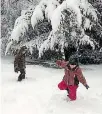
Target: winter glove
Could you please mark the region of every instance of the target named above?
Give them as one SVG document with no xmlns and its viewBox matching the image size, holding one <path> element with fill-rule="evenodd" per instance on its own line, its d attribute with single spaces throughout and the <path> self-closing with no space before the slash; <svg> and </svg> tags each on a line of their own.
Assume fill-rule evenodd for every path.
<svg viewBox="0 0 102 114">
<path fill-rule="evenodd" d="M 87 90 L 89 88 L 90 87 L 86 84 L 85 86 Z"/>
</svg>

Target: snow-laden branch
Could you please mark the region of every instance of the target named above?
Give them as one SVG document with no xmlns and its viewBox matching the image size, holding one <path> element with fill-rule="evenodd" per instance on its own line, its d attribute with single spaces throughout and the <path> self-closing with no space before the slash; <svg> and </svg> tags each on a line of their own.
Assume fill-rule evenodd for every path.
<svg viewBox="0 0 102 114">
<path fill-rule="evenodd" d="M 47 49 L 45 45 L 47 45 L 47 47 L 48 47 L 51 46 L 50 47 L 52 50 L 54 45 L 55 44 L 57 40 L 58 42 L 58 38 L 56 34 L 56 33 L 60 27 L 61 25 L 61 20 L 62 18 L 65 19 L 65 14 L 64 16 L 62 12 L 65 10 L 69 11 L 69 13 L 74 14 L 71 18 L 69 14 L 69 17 L 67 17 L 71 19 L 70 20 L 69 30 L 72 25 L 73 27 L 73 22 L 71 22 L 73 20 L 77 22 L 74 22 L 77 25 L 78 29 L 82 29 L 86 30 L 87 29 L 91 30 L 92 24 L 92 19 L 93 21 L 97 21 L 97 16 L 96 11 L 92 6 L 91 4 L 86 1 L 88 0 L 65 0 L 60 6 L 59 4 L 53 12 L 53 9 L 56 7 L 52 4 L 48 4 L 47 8 L 45 9 L 50 12 L 49 13 L 49 14 L 52 13 L 51 14 L 49 18 L 49 15 L 47 15 L 49 20 L 50 19 L 51 19 L 51 23 L 52 27 L 53 35 L 51 35 L 52 33 L 52 31 L 48 38 L 49 39 L 45 41 L 42 45 L 40 49 L 39 53 L 44 53 L 42 52 L 45 47 L 45 51 Z M 84 34 L 83 41 L 81 38 L 81 43 L 85 44 L 85 42 L 89 43 L 94 49 L 94 43 L 90 40 L 89 36 L 85 35 Z M 76 30 L 73 29 L 75 29 L 74 27 L 70 34 L 71 36 L 71 40 L 75 41 L 78 36 L 77 35 Z M 61 39 L 64 38 L 66 37 L 62 37 L 62 38 L 60 38 L 60 41 L 66 42 L 66 39 L 62 39 L 64 40 Z M 52 12 L 51 13 L 50 11 L 50 10 L 47 10 L 48 8 L 50 9 L 52 7 Z M 83 24 L 83 28 L 82 28 L 82 24 Z M 67 30 L 68 30 L 68 26 L 67 29 L 65 28 Z M 90 18 L 87 17 L 89 16 Z M 67 40 L 68 42 L 68 37 Z M 64 42 L 63 45 L 65 44 Z M 67 24 L 66 22 L 65 24 Z M 81 34 L 83 34 L 82 32 Z M 48 46 L 48 44 L 50 45 Z"/>
<path fill-rule="evenodd" d="M 84 28 L 83 26 L 84 30 L 88 29 L 91 30 L 92 25 L 91 21 L 87 18 L 85 18 L 84 24 Z"/>
<path fill-rule="evenodd" d="M 46 34 L 42 34 L 42 35 L 36 37 L 28 42 L 22 43 L 24 44 L 13 45 L 11 49 L 16 49 L 16 50 L 21 48 L 22 46 L 26 46 L 28 50 L 29 50 L 31 55 L 32 55 L 33 51 L 33 49 L 39 50 L 41 47 L 41 46 L 47 38 L 48 36 L 48 34 L 44 35 Z"/>
<path fill-rule="evenodd" d="M 74 41 L 79 37 L 80 39 L 80 35 L 84 33 L 79 31 L 81 31 L 80 28 L 84 31 L 84 30 L 89 29 L 90 30 L 93 25 L 94 22 L 97 21 L 97 16 L 96 9 L 94 9 L 92 5 L 86 0 L 41 0 L 41 1 L 34 9 L 34 11 L 30 11 L 33 13 L 25 12 L 27 11 L 22 11 L 22 15 L 16 20 L 14 28 L 11 35 L 11 40 L 19 42 L 23 37 L 26 32 L 27 30 L 28 32 L 28 25 L 31 24 L 34 30 L 35 28 L 37 26 L 34 26 L 40 23 L 38 22 L 44 22 L 42 21 L 46 18 L 50 23 L 51 21 L 52 29 L 52 30 L 49 35 L 47 40 L 44 41 L 39 48 L 39 56 L 41 56 L 43 52 L 44 51 L 50 48 L 51 49 L 53 49 L 55 44 L 58 43 L 63 47 L 64 45 L 70 41 L 70 39 Z M 83 41 L 86 41 L 90 43 L 91 46 L 93 46 L 92 42 L 91 42 L 89 37 L 85 35 L 83 35 L 83 40 L 81 38 L 81 43 L 84 44 Z M 29 43 L 29 46 L 32 53 L 32 46 L 36 45 L 34 43 L 34 45 Z M 64 22 L 66 23 L 62 26 L 61 24 L 62 23 L 62 19 L 67 21 Z M 65 10 L 69 13 L 67 15 L 66 11 L 65 14 L 63 13 Z M 63 29 L 60 29 L 61 27 L 61 25 Z M 39 43 L 35 41 L 36 44 Z M 64 34 L 67 34 L 65 37 Z M 78 32 L 80 32 L 79 34 L 78 36 Z M 67 19 L 66 18 L 67 16 Z M 62 41 L 62 44 L 61 43 Z"/>
<path fill-rule="evenodd" d="M 43 0 L 38 4 L 40 5 L 37 5 L 35 9 L 31 18 L 31 23 L 34 30 L 35 25 L 40 21 L 41 21 L 45 18 L 47 18 L 50 22 L 54 11 L 60 4 L 59 1 L 61 0 Z"/>
<path fill-rule="evenodd" d="M 48 38 L 48 39 L 43 42 L 39 50 L 39 56 L 40 58 L 43 54 L 43 52 L 49 49 L 50 49 L 51 45 L 51 39 L 53 35 L 53 31 L 52 30 Z"/>
<path fill-rule="evenodd" d="M 97 21 L 98 20 L 96 10 L 87 0 L 80 0 L 79 3 L 80 10 L 81 10 L 83 15 L 88 17 L 94 21 Z"/>
<path fill-rule="evenodd" d="M 58 0 L 50 0 L 48 3 L 48 4 L 45 10 L 45 13 L 46 19 L 47 17 L 50 22 L 53 15 L 54 11 L 60 4 Z"/>
<path fill-rule="evenodd" d="M 20 24 L 14 28 L 11 35 L 11 39 L 16 40 L 17 42 L 21 39 L 19 38 L 22 38 L 26 32 L 27 30 L 28 32 L 28 23 L 24 22 L 21 24 Z"/>
<path fill-rule="evenodd" d="M 44 15 L 41 7 L 39 5 L 35 8 L 35 12 L 34 10 L 33 14 L 31 18 L 31 23 L 33 28 L 33 30 L 35 26 L 38 22 L 43 20 L 44 19 Z"/>
<path fill-rule="evenodd" d="M 84 35 L 82 39 L 81 38 L 79 44 L 83 45 L 87 45 L 85 44 L 90 45 L 94 50 L 95 48 L 94 41 L 88 36 L 86 35 Z"/>
<path fill-rule="evenodd" d="M 42 21 L 45 17 L 44 18 L 45 14 L 45 10 L 48 3 L 48 0 L 43 0 L 39 3 L 40 4 L 36 6 L 32 16 L 31 19 L 31 23 L 34 30 L 35 25 L 40 21 Z"/>
<path fill-rule="evenodd" d="M 82 23 L 82 19 L 83 15 L 91 18 L 89 20 L 91 19 L 95 21 L 97 21 L 97 16 L 96 9 L 94 9 L 92 5 L 86 0 L 65 0 L 61 3 L 63 4 L 60 4 L 60 0 L 49 0 L 51 1 L 46 0 L 42 0 L 36 7 L 31 18 L 31 23 L 33 28 L 34 28 L 36 24 L 40 21 L 41 21 L 46 17 L 50 22 L 51 20 L 52 27 L 54 31 L 57 31 L 58 30 L 58 26 L 60 26 L 60 23 L 62 14 L 61 12 L 66 9 L 68 8 L 72 10 L 74 10 L 72 11 L 76 14 L 78 27 L 79 25 L 80 27 Z M 88 27 L 91 28 L 91 26 L 88 25 L 89 24 L 89 22 L 87 18 L 85 22 L 86 23 L 87 23 L 87 25 L 89 26 L 86 26 L 86 24 L 85 23 L 85 27 L 85 28 L 89 28 Z"/>
<path fill-rule="evenodd" d="M 5 55 L 6 55 L 10 48 L 13 43 L 12 39 L 8 44 L 6 48 Z"/>
<path fill-rule="evenodd" d="M 30 25 L 31 21 L 31 19 L 30 19 L 32 15 L 32 10 L 24 11 L 24 9 L 21 13 L 22 15 L 16 19 L 15 23 L 14 28 L 8 41 L 8 44 L 7 45 L 5 55 L 11 46 L 15 41 L 18 42 L 21 40 L 23 40 L 23 36 L 25 35 L 28 30 L 28 26 Z"/>
<path fill-rule="evenodd" d="M 13 31 L 12 31 L 10 39 L 15 41 L 16 39 L 17 43 L 20 39 L 20 37 L 21 39 L 28 30 L 28 27 L 31 21 L 30 20 L 30 19 L 32 15 L 32 10 L 30 11 L 26 12 L 28 11 L 23 12 L 25 11 L 21 12 L 22 15 L 16 19 Z"/>
<path fill-rule="evenodd" d="M 15 26 L 11 34 L 11 36 L 9 40 L 9 43 L 7 45 L 5 54 L 6 56 L 6 54 L 10 48 L 12 44 L 16 41 L 17 42 L 21 39 L 19 38 L 23 38 L 24 35 L 28 29 L 28 21 L 27 21 L 23 18 L 21 22 L 19 21 L 17 22 L 16 20 Z M 19 20 L 19 19 L 18 18 L 18 20 Z"/>
</svg>

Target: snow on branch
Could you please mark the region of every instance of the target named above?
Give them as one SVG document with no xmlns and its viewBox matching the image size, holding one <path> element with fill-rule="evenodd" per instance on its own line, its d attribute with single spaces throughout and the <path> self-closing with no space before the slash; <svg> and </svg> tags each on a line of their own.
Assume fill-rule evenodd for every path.
<svg viewBox="0 0 102 114">
<path fill-rule="evenodd" d="M 39 56 L 40 58 L 43 54 L 43 52 L 51 48 L 51 39 L 53 35 L 53 31 L 51 31 L 49 37 L 48 35 L 48 39 L 44 41 L 41 45 L 41 46 L 39 50 Z"/>
<path fill-rule="evenodd" d="M 63 16 L 61 12 L 64 10 L 62 9 L 66 9 L 66 3 L 65 2 L 63 3 L 59 6 L 57 7 L 53 14 L 52 18 L 51 19 L 51 23 L 53 31 L 55 31 L 55 33 L 58 29 L 60 25 L 60 23 L 62 16 Z"/>
<path fill-rule="evenodd" d="M 43 34 L 39 36 L 38 36 L 31 40 L 22 44 L 14 45 L 12 47 L 13 51 L 15 48 L 16 50 L 21 48 L 19 47 L 26 46 L 29 51 L 30 51 L 30 52 L 32 56 L 33 50 L 34 49 L 39 50 L 41 46 L 47 38 L 48 36 L 48 34 Z"/>
<path fill-rule="evenodd" d="M 88 29 L 90 30 L 93 25 L 94 24 L 92 23 L 97 21 L 97 16 L 96 9 L 94 9 L 92 5 L 86 0 L 41 0 L 41 1 L 33 10 L 27 11 L 22 11 L 21 16 L 16 20 L 14 28 L 11 35 L 11 40 L 17 41 L 18 42 L 21 40 L 28 29 L 28 25 L 31 24 L 34 30 L 39 21 L 40 22 L 44 22 L 42 21 L 46 18 L 49 22 L 50 21 L 52 26 L 52 30 L 49 35 L 47 40 L 43 41 L 39 49 L 39 55 L 41 58 L 42 52 L 50 48 L 51 49 L 53 49 L 56 42 L 63 47 L 66 42 L 70 42 L 70 39 L 74 41 L 84 33 L 80 32 L 80 31 Z M 94 45 L 90 39 L 89 36 L 85 35 L 82 36 L 85 36 L 81 39 L 81 43 L 83 44 L 86 42 L 88 42 L 92 47 Z M 66 20 L 64 26 L 63 26 L 61 25 L 62 19 Z M 35 42 L 34 45 L 29 43 L 30 48 L 31 47 L 35 45 L 35 43 L 39 43 L 35 41 L 32 42 Z M 66 11 L 64 15 L 63 12 L 66 10 L 68 13 L 67 15 Z M 31 50 L 32 53 L 32 47 L 30 50 Z M 62 26 L 62 29 L 60 29 L 61 27 Z M 63 32 L 63 30 L 64 31 L 64 35 Z M 82 30 L 79 29 L 81 28 Z M 64 36 L 65 33 L 66 35 Z M 61 42 L 62 40 L 62 44 Z"/>
<path fill-rule="evenodd" d="M 47 17 L 50 22 L 53 15 L 54 11 L 60 4 L 58 1 L 59 0 L 50 0 L 48 3 L 46 10 L 45 8 L 45 13 L 46 19 Z"/>
<path fill-rule="evenodd" d="M 25 36 L 24 35 L 28 29 L 28 23 L 24 22 L 23 23 L 16 26 L 13 30 L 11 35 L 11 39 L 16 40 L 17 42 L 21 39 L 18 39 L 23 37 L 21 36 Z"/>
<path fill-rule="evenodd" d="M 50 20 L 51 22 L 51 19 L 55 10 L 60 4 L 60 2 L 61 4 L 63 0 L 42 0 L 36 7 L 34 11 L 31 19 L 31 23 L 34 30 L 35 25 L 40 21 L 41 21 L 45 18 L 47 18 L 49 22 Z"/>
<path fill-rule="evenodd" d="M 84 16 L 89 17 L 89 19 L 91 19 L 93 21 L 97 21 L 98 20 L 96 10 L 87 0 L 80 0 L 79 5 L 81 11 Z"/>
<path fill-rule="evenodd" d="M 34 40 L 32 40 L 22 45 L 25 45 L 29 50 L 32 55 L 33 49 L 33 48 L 37 49 L 38 51 L 41 45 L 44 41 L 43 40 L 45 39 L 38 37 L 40 38 L 38 38 Z"/>
<path fill-rule="evenodd" d="M 90 45 L 93 49 L 95 49 L 95 45 L 94 42 L 89 36 L 85 35 L 84 35 L 82 39 L 80 39 L 80 43 L 78 44 L 86 45 L 86 44 Z"/>
<path fill-rule="evenodd" d="M 65 15 L 63 13 L 64 9 L 65 10 L 69 12 L 69 18 L 68 16 L 66 17 L 70 19 L 68 21 L 69 23 L 70 24 L 64 27 L 67 27 L 67 29 L 66 28 L 62 28 L 67 30 L 67 35 L 68 33 L 69 35 L 68 31 L 68 29 L 69 31 L 71 36 L 71 40 L 76 40 L 78 34 L 75 32 L 78 31 L 80 28 L 85 30 L 87 29 L 91 30 L 92 24 L 94 24 L 90 21 L 94 20 L 92 21 L 97 21 L 97 16 L 96 11 L 92 6 L 87 0 L 64 0 L 61 4 L 56 7 L 56 9 L 53 8 L 55 8 L 55 4 L 50 4 L 54 1 L 52 0 L 49 2 L 48 2 L 46 10 L 47 14 L 46 16 L 48 16 L 47 18 L 51 20 L 52 30 L 51 34 L 49 35 L 48 40 L 46 40 L 44 44 L 43 43 L 40 50 L 40 53 L 42 53 L 41 51 L 43 51 L 43 48 L 46 47 L 45 45 L 47 45 L 48 48 L 48 43 L 49 44 L 51 49 L 53 49 L 54 44 L 55 44 L 57 40 L 58 42 L 58 38 L 56 34 L 56 33 L 59 29 L 61 26 L 61 22 L 62 18 L 65 19 Z M 94 43 L 88 38 L 90 37 L 85 35 L 82 40 L 81 43 L 84 41 L 83 45 L 85 42 L 89 43 L 94 49 Z M 66 43 L 66 39 L 65 37 L 61 37 L 63 38 L 60 38 L 60 42 L 62 40 L 63 42 L 63 46 L 65 41 Z M 77 27 L 76 28 L 72 28 L 74 27 L 73 24 Z M 68 36 L 67 41 L 69 41 L 68 38 L 69 38 Z M 52 7 L 52 11 L 50 10 Z M 53 35 L 51 35 L 52 33 L 53 31 Z M 73 29 L 71 30 L 69 30 L 69 29 Z M 83 23 L 83 28 L 82 26 Z M 64 38 L 63 40 L 61 39 Z M 65 24 L 67 24 L 66 22 Z M 46 48 L 44 48 L 46 49 L 48 49 Z"/>
<path fill-rule="evenodd" d="M 31 22 L 30 19 L 32 15 L 32 10 L 28 10 L 30 11 L 25 11 L 21 12 L 22 15 L 16 19 L 15 23 L 14 28 L 8 41 L 8 44 L 7 45 L 5 55 L 9 49 L 14 42 L 16 41 L 17 43 L 22 40 L 23 40 L 24 33 L 25 34 L 28 30 L 28 26 L 29 26 Z"/>
<path fill-rule="evenodd" d="M 12 39 L 7 45 L 6 49 L 5 54 L 6 55 L 10 48 L 13 43 Z"/>
<path fill-rule="evenodd" d="M 63 34 L 61 34 L 57 32 L 56 33 L 53 31 L 51 31 L 48 37 L 49 38 L 45 40 L 41 45 L 39 49 L 39 57 L 40 57 L 44 54 L 42 53 L 49 49 L 54 50 L 55 48 L 56 43 L 58 46 L 58 48 L 59 46 L 62 52 L 65 45 L 65 40 L 62 35 Z"/>
<path fill-rule="evenodd" d="M 26 12 L 28 11 L 24 12 L 25 11 L 21 12 L 22 15 L 16 19 L 13 31 L 12 32 L 10 40 L 11 39 L 18 41 L 17 42 L 21 39 L 18 38 L 21 38 L 23 36 L 25 36 L 23 35 L 27 32 L 25 31 L 28 31 L 28 26 L 30 23 L 30 19 L 32 15 L 32 11 L 30 11 Z"/>
<path fill-rule="evenodd" d="M 91 21 L 87 18 L 85 18 L 84 23 L 84 30 L 88 29 L 91 30 L 92 25 Z"/>
<path fill-rule="evenodd" d="M 63 14 L 62 13 L 63 11 L 69 9 L 73 11 L 76 15 L 77 19 L 77 22 L 78 26 L 81 26 L 82 20 L 82 18 L 80 10 L 77 5 L 77 3 L 76 5 L 77 1 L 75 4 L 71 4 L 74 2 L 71 2 L 67 0 L 65 1 L 61 4 L 61 5 L 57 7 L 53 14 L 51 21 L 52 27 L 54 31 L 57 31 L 59 27 L 61 22 L 61 18 L 63 17 L 64 18 Z"/>
<path fill-rule="evenodd" d="M 40 21 L 42 21 L 45 17 L 44 18 L 45 14 L 45 11 L 47 4 L 48 1 L 46 0 L 45 1 L 43 0 L 39 3 L 40 4 L 36 6 L 32 16 L 31 19 L 31 23 L 34 30 L 35 25 Z"/>
<path fill-rule="evenodd" d="M 31 18 L 31 23 L 34 30 L 35 25 L 39 22 L 37 21 L 42 21 L 44 18 L 43 11 L 42 11 L 40 6 L 39 5 L 35 8 L 35 12 L 34 10 L 33 14 Z"/>
</svg>

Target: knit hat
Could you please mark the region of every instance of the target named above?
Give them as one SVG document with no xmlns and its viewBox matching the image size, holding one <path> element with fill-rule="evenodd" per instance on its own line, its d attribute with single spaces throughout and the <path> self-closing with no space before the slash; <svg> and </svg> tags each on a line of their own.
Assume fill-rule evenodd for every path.
<svg viewBox="0 0 102 114">
<path fill-rule="evenodd" d="M 74 65 L 78 65 L 79 60 L 78 62 L 78 56 L 76 55 L 72 55 L 69 59 L 69 64 Z"/>
</svg>

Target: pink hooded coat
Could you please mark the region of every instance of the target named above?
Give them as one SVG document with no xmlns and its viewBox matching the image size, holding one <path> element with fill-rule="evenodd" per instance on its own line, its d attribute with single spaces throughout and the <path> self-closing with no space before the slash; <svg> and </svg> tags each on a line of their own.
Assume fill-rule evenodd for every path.
<svg viewBox="0 0 102 114">
<path fill-rule="evenodd" d="M 70 85 L 74 85 L 74 78 L 76 75 L 79 81 L 80 82 L 85 86 L 87 83 L 85 77 L 83 75 L 81 70 L 79 66 L 73 71 L 67 68 L 69 67 L 67 67 L 68 61 L 67 62 L 63 60 L 64 61 L 58 60 L 57 60 L 56 64 L 61 67 L 65 69 L 65 76 L 64 74 L 63 80 L 67 86 Z"/>
</svg>

